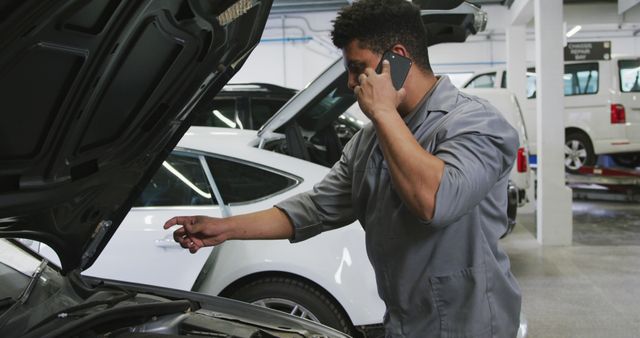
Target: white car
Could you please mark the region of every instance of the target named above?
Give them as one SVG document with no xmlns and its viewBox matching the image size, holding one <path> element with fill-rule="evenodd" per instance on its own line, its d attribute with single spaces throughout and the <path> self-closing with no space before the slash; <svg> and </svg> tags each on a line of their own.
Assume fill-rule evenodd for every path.
<svg viewBox="0 0 640 338">
<path fill-rule="evenodd" d="M 468 94 L 474 95 L 486 100 L 499 110 L 507 120 L 518 132 L 518 136 L 520 144 L 516 158 L 516 162 L 511 170 L 511 173 L 508 178 L 517 189 L 518 197 L 518 206 L 521 206 L 529 200 L 528 192 L 531 175 L 529 168 L 529 140 L 520 105 L 516 96 L 511 92 L 502 88 L 480 88 L 476 89 L 468 88 L 461 90 Z"/>
<path fill-rule="evenodd" d="M 619 163 L 631 167 L 640 166 L 640 102 L 637 97 L 640 90 L 640 57 L 615 57 L 610 60 L 594 61 L 574 61 L 565 63 L 564 73 L 564 103 L 558 106 L 558 113 L 564 112 L 565 120 L 565 167 L 568 172 L 577 173 L 581 167 L 595 165 L 599 154 L 614 154 L 614 159 Z M 527 70 L 527 101 L 522 103 L 527 132 L 530 139 L 531 153 L 536 155 L 536 77 L 534 67 Z M 464 84 L 464 88 L 506 88 L 506 71 L 503 66 L 476 72 L 473 77 Z"/>
<path fill-rule="evenodd" d="M 194 255 L 183 249 L 173 240 L 172 231 L 162 230 L 162 223 L 173 216 L 198 214 L 219 217 L 245 213 L 269 208 L 286 197 L 308 190 L 328 172 L 328 168 L 288 156 L 256 148 L 256 131 L 202 127 L 191 127 L 143 192 L 97 261 L 84 274 L 109 279 L 117 279 L 224 296 L 255 303 L 287 312 L 326 324 L 347 333 L 353 333 L 354 327 L 379 324 L 384 313 L 384 305 L 377 295 L 374 273 L 366 255 L 363 228 L 357 223 L 337 230 L 325 233 L 302 243 L 291 244 L 286 240 L 254 241 L 229 241 L 215 247 L 204 248 Z"/>
</svg>

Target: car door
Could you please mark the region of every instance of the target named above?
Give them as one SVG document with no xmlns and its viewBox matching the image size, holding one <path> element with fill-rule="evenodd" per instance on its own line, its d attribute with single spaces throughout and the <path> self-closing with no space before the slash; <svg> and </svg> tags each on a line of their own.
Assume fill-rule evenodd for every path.
<svg viewBox="0 0 640 338">
<path fill-rule="evenodd" d="M 179 289 L 190 290 L 213 249 L 209 247 L 201 249 L 194 255 L 181 248 L 173 239 L 172 231 L 163 229 L 164 222 L 172 217 L 179 215 L 204 215 L 218 217 L 228 214 L 217 203 L 218 199 L 210 182 L 206 169 L 206 163 L 200 155 L 186 152 L 174 151 L 166 160 L 148 184 L 104 250 L 96 261 L 84 274 L 104 278 L 122 280 Z"/>
</svg>

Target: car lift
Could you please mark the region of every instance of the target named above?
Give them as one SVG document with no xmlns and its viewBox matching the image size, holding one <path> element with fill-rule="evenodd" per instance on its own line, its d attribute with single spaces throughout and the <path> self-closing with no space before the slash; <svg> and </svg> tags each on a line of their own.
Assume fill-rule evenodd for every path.
<svg viewBox="0 0 640 338">
<path fill-rule="evenodd" d="M 566 179 L 567 185 L 573 189 L 573 193 L 574 199 L 601 200 L 627 202 L 640 202 L 640 171 L 638 168 L 634 169 L 615 167 L 612 160 L 607 160 L 606 156 L 603 160 L 599 160 L 597 165 L 592 167 L 583 167 L 579 169 L 579 174 L 567 174 Z"/>
</svg>

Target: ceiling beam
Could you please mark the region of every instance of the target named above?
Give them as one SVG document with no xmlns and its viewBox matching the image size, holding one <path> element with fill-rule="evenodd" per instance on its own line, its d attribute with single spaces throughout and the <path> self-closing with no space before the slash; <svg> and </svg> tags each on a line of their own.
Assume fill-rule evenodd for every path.
<svg viewBox="0 0 640 338">
<path fill-rule="evenodd" d="M 534 8 L 532 0 L 515 0 L 511 5 L 510 9 L 511 15 L 510 22 L 511 20 L 511 25 L 526 25 L 533 19 L 534 13 Z"/>
<path fill-rule="evenodd" d="M 640 3 L 640 0 L 619 0 L 618 3 L 618 14 L 621 15 L 628 10 Z"/>
</svg>

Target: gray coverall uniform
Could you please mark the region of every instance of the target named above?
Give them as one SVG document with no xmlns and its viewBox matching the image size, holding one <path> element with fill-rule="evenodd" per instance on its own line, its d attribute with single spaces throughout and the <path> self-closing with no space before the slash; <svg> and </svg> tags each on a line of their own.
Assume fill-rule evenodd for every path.
<svg viewBox="0 0 640 338">
<path fill-rule="evenodd" d="M 445 162 L 445 168 L 437 194 L 434 215 L 431 220 L 424 220 L 412 214 L 395 190 L 373 126 L 369 123 L 346 145 L 341 158 L 322 181 L 311 191 L 294 196 L 276 205 L 288 215 L 295 227 L 292 242 L 301 241 L 325 231 L 349 224 L 358 219 L 365 230 L 367 253 L 375 272 L 379 295 L 386 305 L 387 310 L 383 320 L 387 337 L 515 337 L 518 331 L 521 302 L 519 286 L 511 272 L 508 257 L 498 245 L 498 239 L 507 230 L 507 183 L 518 146 L 518 134 L 496 109 L 486 101 L 459 91 L 446 77 L 442 77 L 412 112 L 403 119 L 422 147 Z"/>
</svg>

